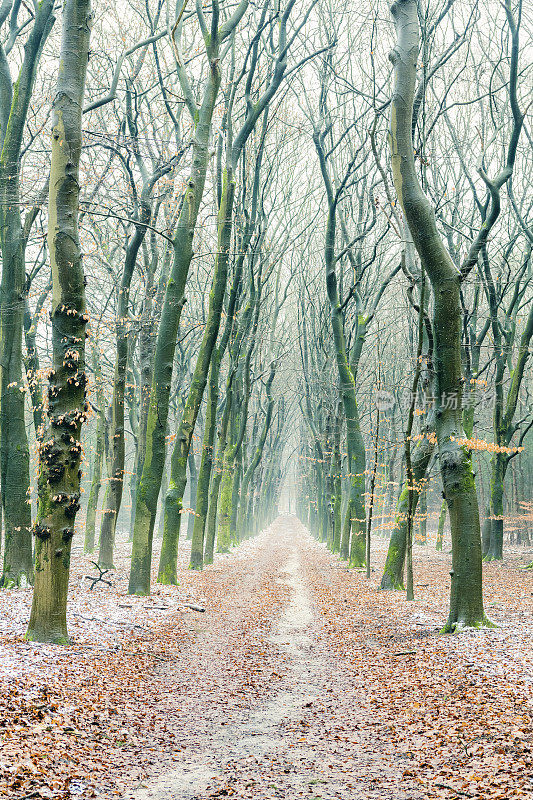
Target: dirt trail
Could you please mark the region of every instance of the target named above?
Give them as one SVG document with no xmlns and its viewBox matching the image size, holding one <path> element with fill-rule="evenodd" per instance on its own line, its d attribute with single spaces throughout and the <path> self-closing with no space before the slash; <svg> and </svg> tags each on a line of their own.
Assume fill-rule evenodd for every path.
<svg viewBox="0 0 533 800">
<path fill-rule="evenodd" d="M 520 565 L 531 560 L 532 554 L 509 553 L 504 563 L 486 565 L 484 572 L 486 608 L 499 628 L 470 631 L 457 636 L 439 636 L 448 605 L 450 555 L 427 546 L 415 548 L 415 602 L 407 603 L 403 592 L 377 591 L 387 543 L 377 537 L 373 543 L 371 581 L 327 551 L 294 517 L 280 517 L 265 531 L 199 573 L 188 571 L 188 542 L 181 543 L 177 587 L 156 584 L 157 551 L 155 555 L 151 598 L 134 598 L 126 595 L 130 544 L 119 535 L 113 588 L 92 592 L 87 591 L 88 557 L 75 556 L 69 614 L 75 644 L 69 648 L 29 645 L 21 640 L 32 596 L 26 591 L 2 593 L 4 632 L 0 642 L 0 745 L 0 796 L 15 800 L 40 797 L 61 800 L 234 800 L 298 800 L 456 800 L 461 797 L 519 800 L 533 795 L 533 584 Z M 205 607 L 205 613 L 197 613 L 186 604 Z"/>
<path fill-rule="evenodd" d="M 344 730 L 345 718 L 336 731 L 335 709 L 331 707 L 331 698 L 346 693 L 346 674 L 339 669 L 322 632 L 324 622 L 310 591 L 302 564 L 302 553 L 318 571 L 328 555 L 313 543 L 305 529 L 293 517 L 277 519 L 271 529 L 260 537 L 249 554 L 244 577 L 229 560 L 225 565 L 234 573 L 235 582 L 226 598 L 231 610 L 223 607 L 221 617 L 197 632 L 195 663 L 191 668 L 191 679 L 198 668 L 204 668 L 204 682 L 208 684 L 214 673 L 231 654 L 230 633 L 243 624 L 247 637 L 260 642 L 259 652 L 266 652 L 276 683 L 263 685 L 260 697 L 237 693 L 229 702 L 208 691 L 208 698 L 188 682 L 189 710 L 199 724 L 190 733 L 190 744 L 179 752 L 179 766 L 157 777 L 143 782 L 143 786 L 127 795 L 128 800 L 198 800 L 223 796 L 349 798 L 358 789 L 361 798 L 418 798 L 422 795 L 406 786 L 400 791 L 401 771 L 374 741 L 372 748 L 358 751 L 357 732 L 365 729 L 365 715 L 351 712 L 352 735 L 349 760 L 336 758 L 335 741 Z M 281 589 L 284 602 L 268 618 L 248 624 L 247 611 L 258 588 L 268 596 Z M 184 685 L 180 685 L 181 667 L 178 663 L 171 671 L 177 680 L 174 688 L 182 713 Z M 190 719 L 185 722 L 186 729 L 194 728 Z"/>
<path fill-rule="evenodd" d="M 301 569 L 298 553 L 298 547 L 295 543 L 283 549 L 283 556 L 287 559 L 278 570 L 279 574 L 274 579 L 290 589 L 290 598 L 281 615 L 272 622 L 272 632 L 267 638 L 285 655 L 284 666 L 290 668 L 285 680 L 291 687 L 274 694 L 266 704 L 249 708 L 244 714 L 241 708 L 235 709 L 219 728 L 215 723 L 204 739 L 195 743 L 196 752 L 181 755 L 179 768 L 151 782 L 149 786 L 138 791 L 132 796 L 138 800 L 173 800 L 198 797 L 207 790 L 214 776 L 220 776 L 220 771 L 228 761 L 251 757 L 263 758 L 284 748 L 284 736 L 281 727 L 283 721 L 294 715 L 309 698 L 315 696 L 317 676 L 323 671 L 323 662 L 313 655 L 313 645 L 310 631 L 314 618 L 314 611 L 301 577 Z M 253 591 L 255 581 L 247 581 L 241 589 L 241 600 L 247 601 L 246 592 Z M 251 565 L 250 573 L 257 577 L 262 565 L 256 562 Z M 208 645 L 209 633 L 203 632 L 201 645 Z M 261 547 L 258 561 L 266 555 L 266 547 Z"/>
</svg>

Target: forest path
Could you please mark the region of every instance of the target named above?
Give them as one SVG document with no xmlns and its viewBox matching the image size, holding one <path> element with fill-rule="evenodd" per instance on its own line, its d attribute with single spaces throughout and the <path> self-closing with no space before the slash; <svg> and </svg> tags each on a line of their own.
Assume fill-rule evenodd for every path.
<svg viewBox="0 0 533 800">
<path fill-rule="evenodd" d="M 177 587 L 156 584 L 158 539 L 156 543 L 151 597 L 131 597 L 127 593 L 130 548 L 124 531 L 118 536 L 114 585 L 89 591 L 86 578 L 92 557 L 74 553 L 68 620 L 74 645 L 64 648 L 23 642 L 31 601 L 30 589 L 0 592 L 0 797 L 12 800 L 118 800 L 237 800 L 310 799 L 315 800 L 456 800 L 463 797 L 517 800 L 533 797 L 533 576 L 519 567 L 533 558 L 532 552 L 509 553 L 504 562 L 484 566 L 486 609 L 499 628 L 467 631 L 458 636 L 439 635 L 448 607 L 450 554 L 434 550 L 434 530 L 425 547 L 415 546 L 415 602 L 407 602 L 404 592 L 378 592 L 387 539 L 373 537 L 371 581 L 320 545 L 294 517 L 285 516 L 198 574 L 187 569 L 189 544 L 181 541 Z"/>
<path fill-rule="evenodd" d="M 179 656 L 160 669 L 168 683 L 166 714 L 180 714 L 181 724 L 177 737 L 177 767 L 145 782 L 127 797 L 136 800 L 197 800 L 222 797 L 308 798 L 419 798 L 421 794 L 402 777 L 403 768 L 390 751 L 375 738 L 376 724 L 368 710 L 362 710 L 346 671 L 339 667 L 337 655 L 330 649 L 321 612 L 314 598 L 313 582 L 331 564 L 331 558 L 294 517 L 279 517 L 268 530 L 250 544 L 244 564 L 232 557 L 224 559 L 225 593 L 219 608 L 209 609 L 197 628 L 196 643 L 185 664 Z M 241 663 L 244 645 L 244 658 L 256 662 L 252 669 L 261 676 L 242 685 L 232 666 Z"/>
</svg>

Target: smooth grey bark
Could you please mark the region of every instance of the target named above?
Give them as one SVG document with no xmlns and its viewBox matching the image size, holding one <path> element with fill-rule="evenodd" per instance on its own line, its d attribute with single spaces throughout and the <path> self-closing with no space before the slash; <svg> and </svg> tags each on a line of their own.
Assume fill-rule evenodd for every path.
<svg viewBox="0 0 533 800">
<path fill-rule="evenodd" d="M 9 586 L 33 582 L 30 489 L 30 462 L 25 420 L 25 389 L 23 381 L 23 358 L 22 345 L 25 308 L 25 242 L 21 217 L 20 176 L 21 163 L 20 159 L 26 120 L 42 50 L 55 20 L 53 13 L 54 3 L 50 0 L 43 0 L 36 10 L 34 21 L 24 47 L 24 55 L 17 79 L 13 84 L 4 47 L 0 45 L 0 241 L 2 255 L 2 272 L 0 318 L 0 476 L 5 538 L 3 568 L 0 585 Z M 20 3 L 4 2 L 0 10 L 0 20 L 2 24 L 11 12 L 14 16 L 14 29 L 17 30 L 17 19 Z"/>
<path fill-rule="evenodd" d="M 189 480 L 190 490 L 190 508 L 187 529 L 187 539 L 192 541 L 192 537 L 196 513 L 195 500 L 197 492 L 198 478 L 198 470 L 196 464 L 196 459 L 191 447 L 188 459 Z"/>
<path fill-rule="evenodd" d="M 212 117 L 220 83 L 220 69 L 216 54 L 210 53 L 210 70 L 202 105 L 198 112 L 193 148 L 193 164 L 173 244 L 174 258 L 163 306 L 154 356 L 153 380 L 147 421 L 146 448 L 142 471 L 137 490 L 129 589 L 130 594 L 146 595 L 150 593 L 150 575 L 153 531 L 166 451 L 165 443 L 168 415 L 169 400 L 177 335 L 184 299 L 184 291 L 193 252 L 192 243 L 208 165 L 208 148 Z"/>
<path fill-rule="evenodd" d="M 394 185 L 420 259 L 432 285 L 434 305 L 433 318 L 434 351 L 437 388 L 436 431 L 443 486 L 449 509 L 452 538 L 452 564 L 449 617 L 444 630 L 452 631 L 471 626 L 477 627 L 490 624 L 484 613 L 482 593 L 482 556 L 478 505 L 470 451 L 459 442 L 464 439 L 461 408 L 462 388 L 461 338 L 462 324 L 460 293 L 461 277 L 444 246 L 436 227 L 434 212 L 420 185 L 416 171 L 412 139 L 413 105 L 419 44 L 419 20 L 416 0 L 398 0 L 391 7 L 396 29 L 397 41 L 391 56 L 395 78 L 390 121 L 390 142 Z"/>
<path fill-rule="evenodd" d="M 84 548 L 84 553 L 93 553 L 95 544 L 96 515 L 101 485 L 102 471 L 105 453 L 106 426 L 105 405 L 105 398 L 102 385 L 102 376 L 99 355 L 97 351 L 97 339 L 93 349 L 93 369 L 97 403 L 96 415 L 97 415 L 91 486 L 87 506 L 85 527 Z"/>
<path fill-rule="evenodd" d="M 147 446 L 136 498 L 136 508 L 129 587 L 129 594 L 146 595 L 150 593 L 150 577 L 153 531 L 165 457 L 165 442 L 169 397 L 177 335 L 187 278 L 193 253 L 192 248 L 194 233 L 204 188 L 209 158 L 208 148 L 214 110 L 221 81 L 220 60 L 220 45 L 232 35 L 246 11 L 249 0 L 241 0 L 233 14 L 219 27 L 219 3 L 212 3 L 211 31 L 208 30 L 201 5 L 196 8 L 208 60 L 208 74 L 201 105 L 197 107 L 179 52 L 178 44 L 172 30 L 172 40 L 175 50 L 177 68 L 186 104 L 195 123 L 195 135 L 193 139 L 193 164 L 174 240 L 174 262 L 167 287 L 154 357 L 153 379 L 147 425 Z M 165 582 L 172 582 L 175 569 L 173 565 L 179 532 L 175 503 L 173 518 L 169 522 L 167 541 L 159 571 L 159 578 Z M 197 375 L 190 403 L 186 404 L 181 433 L 187 454 L 197 413 L 197 398 L 207 382 L 202 373 Z M 204 351 L 211 353 L 214 344 L 211 340 L 212 326 L 204 342 Z M 233 187 L 233 175 L 228 175 L 228 185 Z M 178 461 L 184 453 L 177 454 Z M 179 29 L 179 19 L 175 27 Z"/>
</svg>

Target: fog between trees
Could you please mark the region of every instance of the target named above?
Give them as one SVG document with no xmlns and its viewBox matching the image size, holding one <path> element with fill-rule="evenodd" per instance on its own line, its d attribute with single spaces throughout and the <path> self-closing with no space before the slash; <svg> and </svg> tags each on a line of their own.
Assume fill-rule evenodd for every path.
<svg viewBox="0 0 533 800">
<path fill-rule="evenodd" d="M 531 546 L 533 462 L 531 352 L 533 305 L 531 146 L 532 15 L 520 0 L 460 2 L 402 0 L 359 4 L 322 0 L 249 3 L 130 2 L 113 5 L 77 0 L 28 4 L 7 0 L 0 6 L 1 368 L 0 437 L 4 587 L 35 584 L 28 640 L 67 643 L 66 607 L 71 545 L 82 544 L 103 569 L 113 570 L 116 535 L 127 532 L 132 542 L 129 593 L 150 594 L 153 538 L 163 537 L 156 581 L 175 585 L 179 541 L 191 539 L 190 569 L 198 570 L 265 528 L 282 508 L 296 514 L 309 530 L 352 568 L 369 570 L 373 537 L 390 539 L 381 588 L 412 591 L 418 541 L 453 549 L 447 631 L 491 625 L 482 598 L 482 560 L 501 560 L 508 546 Z"/>
</svg>

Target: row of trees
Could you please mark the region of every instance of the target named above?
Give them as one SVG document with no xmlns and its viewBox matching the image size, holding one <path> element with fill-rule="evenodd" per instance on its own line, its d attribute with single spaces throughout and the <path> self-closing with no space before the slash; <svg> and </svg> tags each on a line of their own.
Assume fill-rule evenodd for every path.
<svg viewBox="0 0 533 800">
<path fill-rule="evenodd" d="M 191 569 L 198 569 L 268 523 L 282 493 L 298 496 L 299 514 L 316 534 L 355 567 L 369 567 L 370 532 L 393 520 L 383 588 L 399 588 L 411 574 L 414 514 L 425 520 L 430 482 L 439 482 L 449 512 L 453 557 L 449 627 L 487 624 L 482 605 L 481 559 L 503 557 L 505 490 L 514 474 L 516 518 L 529 497 L 533 473 L 529 355 L 533 336 L 531 190 L 527 161 L 531 144 L 525 88 L 530 77 L 519 48 L 524 29 L 521 2 L 429 3 L 395 2 L 390 22 L 341 0 L 195 4 L 132 0 L 127 24 L 118 11 L 91 12 L 87 2 L 69 0 L 63 6 L 60 64 L 55 63 L 59 34 L 53 2 L 31 6 L 8 0 L 0 7 L 2 249 L 0 457 L 4 537 L 3 586 L 36 582 L 28 639 L 67 642 L 66 611 L 70 550 L 77 517 L 86 553 L 97 547 L 100 566 L 113 568 L 116 533 L 127 529 L 132 545 L 129 592 L 149 594 L 154 535 L 162 535 L 157 581 L 176 584 L 181 521 L 187 515 Z M 482 543 L 474 469 L 482 480 L 485 521 Z M 33 509 L 32 472 L 37 475 L 38 507 Z"/>
<path fill-rule="evenodd" d="M 14 159 L 16 180 L 5 174 L 5 208 L 17 218 L 20 230 L 8 232 L 8 247 L 19 246 L 18 282 L 9 296 L 3 292 L 4 329 L 9 332 L 13 371 L 3 370 L 2 434 L 5 537 L 3 582 L 6 586 L 36 581 L 28 639 L 67 642 L 66 609 L 70 548 L 81 497 L 81 425 L 90 416 L 94 440 L 90 490 L 86 512 L 85 550 L 94 548 L 96 514 L 105 459 L 108 475 L 99 531 L 99 564 L 112 568 L 116 529 L 122 504 L 127 456 L 133 462 L 130 593 L 149 594 L 154 529 L 160 495 L 162 499 L 162 546 L 157 580 L 176 584 L 177 553 L 188 467 L 194 479 L 191 568 L 212 562 L 215 545 L 222 553 L 267 521 L 280 490 L 284 402 L 273 398 L 273 386 L 287 335 L 279 321 L 288 296 L 278 268 L 289 241 L 291 218 L 273 207 L 275 196 L 286 191 L 275 167 L 278 131 L 271 128 L 269 115 L 287 75 L 301 68 L 309 56 L 301 48 L 301 32 L 311 9 L 271 8 L 267 1 L 257 10 L 244 0 L 236 8 L 168 7 L 144 8 L 142 22 L 149 30 L 115 60 L 105 94 L 95 82 L 83 97 L 90 15 L 87 5 L 72 4 L 72 17 L 64 9 L 62 53 L 54 111 L 52 161 L 41 204 L 49 194 L 48 215 L 36 202 L 24 220 L 14 188 L 22 173 L 21 150 Z M 31 543 L 30 452 L 26 430 L 25 383 L 29 386 L 38 456 L 38 508 Z M 16 3 L 6 10 L 12 34 L 22 53 L 39 28 L 40 16 Z M 54 23 L 51 16 L 33 53 L 33 73 L 46 56 L 44 45 Z M 203 409 L 202 457 L 198 469 L 190 447 Z M 90 356 L 85 369 L 86 284 L 91 286 Z M 97 120 L 87 132 L 85 168 L 78 177 L 83 119 Z M 51 288 L 52 360 L 48 359 L 48 330 L 43 315 Z M 35 81 L 28 85 L 20 137 L 30 126 L 28 118 Z M 84 279 L 79 256 L 78 215 L 86 264 Z M 78 107 L 78 117 L 67 120 L 64 99 Z M 34 226 L 38 221 L 48 232 L 47 245 Z M 48 254 L 52 270 L 52 287 L 44 272 Z M 112 394 L 109 399 L 105 371 L 112 373 Z M 28 277 L 25 264 L 35 256 L 35 265 Z M 133 453 L 125 444 L 130 423 Z M 16 274 L 4 266 L 5 284 Z M 29 298 L 39 292 L 34 310 Z M 23 361 L 23 331 L 28 359 Z M 39 130 L 28 147 L 41 140 Z M 106 81 L 105 69 L 94 76 Z"/>
<path fill-rule="evenodd" d="M 403 475 L 381 588 L 402 588 L 407 554 L 408 596 L 412 596 L 411 544 L 417 503 L 424 502 L 420 517 L 425 520 L 428 479 L 437 461 L 444 499 L 437 542 L 442 548 L 442 528 L 447 505 L 452 541 L 450 613 L 446 628 L 488 624 L 482 604 L 482 558 L 502 559 L 505 484 L 508 465 L 521 453 L 524 471 L 532 456 L 523 452 L 532 425 L 529 374 L 526 369 L 533 333 L 531 250 L 531 190 L 526 163 L 530 146 L 522 95 L 527 71 L 520 63 L 521 4 L 505 3 L 501 27 L 494 27 L 498 42 L 486 37 L 483 10 L 477 3 L 464 20 L 450 2 L 441 9 L 424 9 L 413 0 L 402 0 L 391 7 L 397 37 L 389 57 L 395 74 L 392 99 L 377 80 L 380 44 L 375 22 L 352 31 L 358 42 L 367 34 L 371 66 L 363 81 L 350 80 L 347 51 L 334 46 L 316 74 L 321 96 L 315 110 L 307 112 L 324 184 L 328 211 L 324 237 L 325 280 L 328 304 L 317 309 L 315 318 L 300 314 L 305 402 L 301 407 L 309 434 L 303 439 L 301 512 L 320 538 L 356 566 L 367 564 L 378 474 L 383 482 L 381 512 L 395 481 L 398 389 L 409 387 L 403 424 Z M 393 311 L 383 309 L 398 273 L 403 274 L 412 313 L 410 350 L 415 364 L 407 371 L 402 367 L 398 337 L 389 333 L 398 320 Z M 373 430 L 364 438 L 357 403 L 358 388 L 370 383 L 360 376 L 363 351 L 370 329 L 382 320 L 372 358 L 379 357 L 370 381 L 374 394 L 366 405 Z M 326 404 L 317 390 L 317 376 L 323 374 L 323 356 L 315 347 L 325 314 L 330 316 L 334 350 L 325 357 L 337 364 L 338 382 Z M 490 456 L 486 517 L 482 543 L 472 455 Z M 342 504 L 341 428 L 345 422 L 349 501 Z M 453 88 L 464 76 L 476 75 L 471 92 L 454 97 Z M 335 42 L 339 36 L 332 13 L 324 24 L 324 36 Z M 389 155 L 383 146 L 384 117 L 388 119 Z M 482 61 L 490 66 L 488 85 L 482 80 Z M 492 430 L 486 431 L 488 411 L 492 411 Z M 452 155 L 442 161 L 444 141 Z M 477 153 L 477 171 L 471 169 L 472 153 Z M 528 521 L 531 513 L 524 501 L 522 515 Z"/>
</svg>

